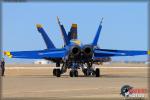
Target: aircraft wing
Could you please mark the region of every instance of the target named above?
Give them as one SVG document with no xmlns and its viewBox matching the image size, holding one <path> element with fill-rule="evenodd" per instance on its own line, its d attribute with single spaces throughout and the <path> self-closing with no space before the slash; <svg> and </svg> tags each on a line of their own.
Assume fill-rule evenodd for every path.
<svg viewBox="0 0 150 100">
<path fill-rule="evenodd" d="M 146 54 L 150 55 L 150 51 L 146 51 L 134 50 L 118 50 L 104 49 L 95 49 L 94 52 L 94 58 L 101 58 L 106 57 L 119 56 L 131 56 L 142 55 L 146 55 Z"/>
<path fill-rule="evenodd" d="M 64 49 L 54 49 L 50 50 L 44 50 L 30 51 L 11 51 L 13 52 L 6 51 L 5 50 L 4 55 L 8 56 L 10 58 L 17 58 L 32 59 L 37 59 L 52 58 L 60 58 L 65 57 L 67 51 Z"/>
</svg>

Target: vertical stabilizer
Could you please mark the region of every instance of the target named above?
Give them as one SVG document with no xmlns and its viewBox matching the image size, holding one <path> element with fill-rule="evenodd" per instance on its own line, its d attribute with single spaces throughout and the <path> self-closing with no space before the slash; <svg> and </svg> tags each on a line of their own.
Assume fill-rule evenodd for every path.
<svg viewBox="0 0 150 100">
<path fill-rule="evenodd" d="M 70 44 L 69 43 L 69 41 L 65 28 L 64 27 L 60 22 L 58 17 L 57 16 L 57 20 L 62 34 L 65 46 L 66 45 Z"/>
<path fill-rule="evenodd" d="M 102 27 L 102 23 L 103 17 L 102 19 L 99 26 L 95 36 L 92 44 L 94 45 L 92 46 L 97 46 L 98 41 Z"/>
<path fill-rule="evenodd" d="M 72 24 L 72 25 L 69 32 L 68 33 L 69 40 L 73 39 L 77 39 L 78 38 L 77 31 L 77 24 Z"/>
<path fill-rule="evenodd" d="M 38 24 L 36 26 L 39 33 L 41 33 L 42 36 L 46 45 L 48 49 L 55 48 L 54 44 L 53 43 L 50 38 L 49 38 L 47 34 L 43 28 L 42 25 Z"/>
</svg>

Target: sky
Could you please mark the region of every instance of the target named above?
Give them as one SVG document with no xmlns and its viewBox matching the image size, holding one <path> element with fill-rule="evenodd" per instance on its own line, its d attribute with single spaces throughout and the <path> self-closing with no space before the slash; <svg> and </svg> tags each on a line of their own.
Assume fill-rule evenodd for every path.
<svg viewBox="0 0 150 100">
<path fill-rule="evenodd" d="M 36 50 L 40 50 L 46 48 L 45 44 L 41 36 L 38 32 L 36 28 L 36 24 L 42 24 L 45 30 L 56 46 L 56 47 L 61 48 L 63 44 L 63 39 L 61 35 L 59 27 L 57 23 L 56 17 L 59 16 L 61 22 L 65 27 L 66 31 L 69 31 L 72 23 L 78 23 L 78 37 L 83 44 L 91 43 L 96 33 L 97 29 L 102 17 L 104 18 L 102 25 L 103 26 L 99 40 L 98 45 L 102 48 L 109 49 L 140 50 L 148 50 L 148 26 L 147 3 L 137 2 L 44 2 L 39 2 L 33 3 L 29 3 L 3 3 L 3 11 L 2 15 L 3 23 L 2 21 L 3 46 L 3 50 L 7 51 Z M 147 59 L 147 56 L 136 56 L 134 57 L 114 57 L 113 60 L 128 60 L 143 61 Z M 14 59 L 6 58 L 7 62 L 12 62 L 10 63 L 19 62 L 29 62 L 34 60 L 26 60 Z"/>
</svg>

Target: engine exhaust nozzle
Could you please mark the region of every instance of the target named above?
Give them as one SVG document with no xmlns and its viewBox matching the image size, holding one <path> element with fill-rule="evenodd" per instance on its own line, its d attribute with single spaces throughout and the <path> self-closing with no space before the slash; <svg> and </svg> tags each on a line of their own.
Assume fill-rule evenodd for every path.
<svg viewBox="0 0 150 100">
<path fill-rule="evenodd" d="M 93 50 L 92 46 L 85 46 L 83 49 L 83 53 L 85 56 L 89 56 L 93 55 Z"/>
<path fill-rule="evenodd" d="M 76 56 L 80 54 L 81 50 L 79 46 L 73 46 L 70 51 L 71 53 L 71 55 Z"/>
</svg>

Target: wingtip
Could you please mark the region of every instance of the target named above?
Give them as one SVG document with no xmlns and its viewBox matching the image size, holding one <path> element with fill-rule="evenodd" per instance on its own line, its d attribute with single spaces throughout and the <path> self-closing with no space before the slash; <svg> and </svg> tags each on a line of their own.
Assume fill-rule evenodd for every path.
<svg viewBox="0 0 150 100">
<path fill-rule="evenodd" d="M 10 55 L 10 52 L 8 51 L 4 51 L 4 55 Z"/>
<path fill-rule="evenodd" d="M 38 28 L 42 28 L 42 25 L 40 24 L 36 24 L 37 29 Z"/>
<path fill-rule="evenodd" d="M 147 54 L 150 55 L 150 50 L 149 51 L 148 49 Z"/>
<path fill-rule="evenodd" d="M 8 51 L 4 51 L 4 55 L 10 57 L 8 58 L 12 58 L 12 54 Z"/>
</svg>

